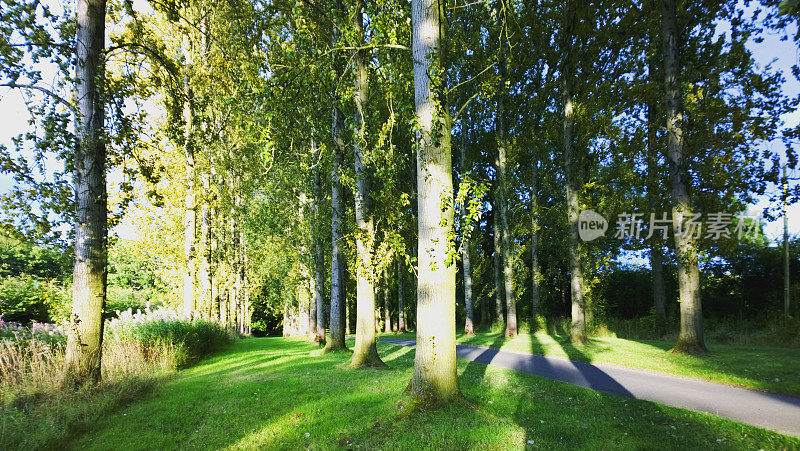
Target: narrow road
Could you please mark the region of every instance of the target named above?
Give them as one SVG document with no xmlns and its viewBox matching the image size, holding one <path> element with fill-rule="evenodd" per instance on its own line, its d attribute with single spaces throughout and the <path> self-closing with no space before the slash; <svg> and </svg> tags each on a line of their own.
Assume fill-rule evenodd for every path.
<svg viewBox="0 0 800 451">
<path fill-rule="evenodd" d="M 633 398 L 657 402 L 676 407 L 711 413 L 756 426 L 800 437 L 800 398 L 767 393 L 686 377 L 677 376 L 601 363 L 594 364 L 562 358 L 505 351 L 487 347 L 461 344 L 456 347 L 457 356 L 467 360 L 539 376 L 595 390 Z M 380 341 L 410 347 L 415 347 L 415 340 L 381 337 Z"/>
</svg>

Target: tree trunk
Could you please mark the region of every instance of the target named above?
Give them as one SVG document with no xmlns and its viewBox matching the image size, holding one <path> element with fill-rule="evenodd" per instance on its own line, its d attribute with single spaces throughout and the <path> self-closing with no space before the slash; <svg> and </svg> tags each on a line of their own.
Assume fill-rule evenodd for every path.
<svg viewBox="0 0 800 451">
<path fill-rule="evenodd" d="M 368 95 L 367 57 L 362 50 L 354 50 L 353 55 L 353 65 L 355 73 L 354 99 L 356 108 L 354 124 L 356 138 L 354 146 L 356 182 L 355 205 L 355 213 L 357 229 L 356 243 L 357 259 L 357 317 L 355 347 L 350 366 L 386 366 L 377 353 L 374 322 L 376 314 L 374 279 L 372 259 L 374 234 L 375 236 L 367 168 L 365 160 L 365 111 Z M 359 46 L 364 42 L 363 16 L 364 6 L 363 0 L 357 0 L 353 20 Z"/>
<path fill-rule="evenodd" d="M 404 292 L 404 281 L 405 277 L 404 272 L 404 268 L 402 258 L 398 258 L 396 263 L 397 265 L 397 286 L 398 294 L 397 298 L 398 302 L 398 328 L 397 332 L 401 334 L 406 332 L 405 319 Z"/>
<path fill-rule="evenodd" d="M 211 267 L 212 263 L 211 244 L 211 216 L 210 198 L 205 198 L 201 211 L 201 227 L 200 246 L 202 258 L 202 263 L 199 267 L 199 280 L 201 284 L 201 299 L 202 305 L 198 307 L 198 311 L 202 312 L 207 319 L 211 319 L 212 301 L 211 295 L 212 277 L 212 271 Z M 210 176 L 206 175 L 203 180 L 203 189 L 207 197 L 210 192 Z"/>
<path fill-rule="evenodd" d="M 495 323 L 499 325 L 504 324 L 505 319 L 503 309 L 503 305 L 505 290 L 503 280 L 502 263 L 501 240 L 501 229 L 499 223 L 498 203 L 497 198 L 497 188 L 495 192 L 494 212 L 492 221 L 493 225 L 493 244 L 494 248 L 493 265 L 493 271 L 495 286 L 494 294 L 495 302 Z"/>
<path fill-rule="evenodd" d="M 62 383 L 66 386 L 85 385 L 99 382 L 101 377 L 101 356 L 103 333 L 102 313 L 105 305 L 107 280 L 107 199 L 105 174 L 106 150 L 102 131 L 104 123 L 103 88 L 106 2 L 102 0 L 80 0 L 78 4 L 76 36 L 76 76 L 77 80 L 75 96 L 77 100 L 75 164 L 74 174 L 76 213 L 72 305 Z"/>
<path fill-rule="evenodd" d="M 573 343 L 586 343 L 587 339 L 586 328 L 584 286 L 582 272 L 580 249 L 581 245 L 578 233 L 578 219 L 580 210 L 576 177 L 576 160 L 573 149 L 572 138 L 574 124 L 572 90 L 573 67 L 572 58 L 572 34 L 574 23 L 572 0 L 566 0 L 564 11 L 564 38 L 562 55 L 563 101 L 564 114 L 563 125 L 563 138 L 565 169 L 565 187 L 568 211 L 569 239 L 569 261 L 571 276 L 571 294 L 572 306 L 571 310 L 572 320 L 570 339 Z"/>
<path fill-rule="evenodd" d="M 661 206 L 662 193 L 660 191 L 660 175 L 658 169 L 659 152 L 657 146 L 657 138 L 656 134 L 657 124 L 657 107 L 653 98 L 647 102 L 647 143 L 648 151 L 647 155 L 649 184 L 648 196 L 650 206 Z M 653 282 L 653 298 L 656 317 L 656 330 L 659 335 L 666 334 L 666 295 L 664 286 L 663 265 L 663 244 L 660 238 L 654 234 L 652 238 L 650 259 Z M 655 59 L 651 57 L 648 61 L 648 75 L 650 84 L 655 87 L 657 83 L 655 78 L 656 70 Z M 653 38 L 651 33 L 651 43 Z"/>
<path fill-rule="evenodd" d="M 786 170 L 786 165 L 784 162 L 783 171 L 783 181 L 782 186 L 783 190 L 782 205 L 783 227 L 783 256 L 784 272 L 783 276 L 784 280 L 784 312 L 786 316 L 790 315 L 791 309 L 790 280 L 789 236 L 788 231 L 787 201 L 788 203 L 788 180 Z"/>
<path fill-rule="evenodd" d="M 192 101 L 193 93 L 189 85 L 189 78 L 187 74 L 184 78 L 184 118 L 185 122 L 184 143 L 186 181 L 184 227 L 184 253 L 185 261 L 183 309 L 184 317 L 191 318 L 194 313 L 196 306 L 194 287 L 196 273 L 196 249 L 195 245 L 197 220 L 197 207 L 195 183 L 195 158 L 193 144 L 193 112 Z"/>
<path fill-rule="evenodd" d="M 464 335 L 474 335 L 474 317 L 472 291 L 472 276 L 470 256 L 471 250 L 471 229 L 468 222 L 471 220 L 466 209 L 462 212 L 465 233 L 462 234 L 462 243 L 461 252 L 463 267 L 464 300 L 465 302 L 465 320 Z M 467 159 L 467 127 L 463 127 L 462 134 L 462 140 L 460 160 L 460 169 L 462 180 L 468 168 Z"/>
<path fill-rule="evenodd" d="M 460 397 L 457 377 L 455 335 L 455 284 L 456 266 L 451 257 L 454 247 L 451 237 L 454 219 L 451 150 L 451 122 L 444 95 L 445 85 L 442 40 L 444 2 L 435 0 L 412 0 L 412 26 L 415 108 L 418 127 L 417 140 L 418 238 L 418 274 L 415 366 L 408 391 L 419 399 L 422 409 L 449 402 Z"/>
<path fill-rule="evenodd" d="M 350 325 L 350 307 L 347 301 L 347 300 L 346 296 L 343 296 L 343 301 L 345 308 L 345 334 L 348 335 L 352 334 L 351 328 Z"/>
<path fill-rule="evenodd" d="M 498 61 L 498 72 L 499 78 L 496 99 L 495 131 L 497 140 L 497 159 L 496 164 L 498 183 L 497 203 L 500 223 L 500 251 L 502 255 L 503 286 L 506 305 L 506 322 L 505 337 L 515 337 L 517 332 L 516 302 L 513 291 L 513 263 L 510 253 L 510 236 L 507 214 L 507 201 L 509 190 L 507 159 L 508 144 L 505 111 L 506 73 L 507 69 L 505 49 L 507 36 L 504 30 L 507 24 L 501 19 L 505 13 L 502 1 L 496 1 L 496 11 L 497 25 L 500 30 L 500 41 Z"/>
<path fill-rule="evenodd" d="M 662 31 L 664 62 L 665 108 L 667 125 L 669 165 L 673 205 L 672 210 L 675 247 L 678 264 L 678 281 L 680 297 L 681 325 L 678 341 L 672 352 L 702 353 L 706 352 L 703 336 L 702 314 L 699 281 L 699 269 L 696 244 L 693 235 L 682 233 L 683 220 L 692 215 L 691 201 L 687 186 L 690 182 L 689 175 L 686 165 L 686 153 L 682 127 L 682 105 L 683 97 L 680 82 L 679 48 L 675 0 L 662 0 Z"/>
<path fill-rule="evenodd" d="M 343 115 L 337 103 L 332 107 L 332 137 L 334 144 L 332 151 L 331 190 L 331 295 L 330 334 L 326 347 L 326 351 L 332 351 L 340 349 L 346 349 L 345 334 L 349 332 L 349 322 L 346 318 L 346 300 L 343 295 L 344 282 L 343 277 L 345 260 L 339 244 L 341 239 L 342 191 L 339 170 L 345 145 L 342 136 L 344 126 L 343 121 Z M 341 58 L 334 55 L 334 68 L 337 79 L 341 77 L 343 72 Z M 332 36 L 332 42 L 334 46 L 338 40 L 338 28 L 334 24 Z M 339 10 L 343 8 L 340 0 L 337 3 Z"/>
<path fill-rule="evenodd" d="M 325 273 L 324 272 L 325 261 L 324 256 L 324 246 L 320 234 L 322 222 L 322 216 L 320 210 L 320 205 L 322 201 L 322 191 L 321 178 L 319 168 L 319 164 L 314 167 L 312 176 L 314 185 L 314 196 L 312 206 L 314 217 L 314 225 L 312 231 L 315 273 L 314 294 L 315 309 L 316 313 L 314 335 L 314 343 L 325 344 L 325 323 L 324 288 Z M 322 151 L 317 149 L 316 142 L 312 138 L 312 153 L 318 157 L 316 161 L 321 161 L 321 156 L 317 153 Z"/>
<path fill-rule="evenodd" d="M 538 172 L 539 160 L 536 156 L 531 166 L 532 177 L 531 180 L 531 244 L 531 286 L 532 290 L 531 321 L 531 333 L 536 332 L 540 305 L 540 286 L 542 277 L 538 257 L 538 235 L 539 227 L 538 216 L 539 212 L 538 203 Z"/>
<path fill-rule="evenodd" d="M 224 232 L 221 215 L 214 202 L 211 207 L 211 224 L 210 228 L 211 234 L 211 260 L 212 264 L 210 270 L 212 309 L 211 318 L 218 323 L 221 323 L 222 314 L 221 309 L 221 281 L 219 264 L 221 257 L 222 236 Z M 212 182 L 221 188 L 218 175 L 212 166 L 211 173 L 211 178 Z"/>
<path fill-rule="evenodd" d="M 391 333 L 391 319 L 390 296 L 389 271 L 388 266 L 384 271 L 383 275 L 384 279 L 383 289 L 384 291 L 384 333 Z"/>
</svg>

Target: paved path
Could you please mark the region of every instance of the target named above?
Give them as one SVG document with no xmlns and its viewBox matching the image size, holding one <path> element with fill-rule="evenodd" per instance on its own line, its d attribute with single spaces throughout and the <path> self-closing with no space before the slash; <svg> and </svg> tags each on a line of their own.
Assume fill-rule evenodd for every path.
<svg viewBox="0 0 800 451">
<path fill-rule="evenodd" d="M 688 377 L 682 377 L 608 364 L 594 364 L 562 358 L 505 351 L 481 346 L 467 345 L 457 345 L 457 356 L 467 360 L 541 376 L 546 378 L 617 395 L 657 402 L 667 405 L 711 413 L 749 424 L 800 437 L 800 398 L 766 393 Z M 381 337 L 381 341 L 404 346 L 415 347 L 415 340 Z"/>
</svg>

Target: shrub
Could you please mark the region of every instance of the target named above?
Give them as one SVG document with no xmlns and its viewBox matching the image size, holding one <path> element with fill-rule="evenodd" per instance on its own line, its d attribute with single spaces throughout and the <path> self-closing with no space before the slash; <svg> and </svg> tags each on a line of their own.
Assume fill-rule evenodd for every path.
<svg viewBox="0 0 800 451">
<path fill-rule="evenodd" d="M 7 321 L 25 323 L 29 323 L 33 321 L 46 322 L 50 321 L 46 284 L 28 276 L 19 276 L 6 278 L 0 282 L 0 312 Z"/>
<path fill-rule="evenodd" d="M 137 343 L 146 349 L 152 349 L 162 346 L 170 346 L 174 353 L 176 367 L 180 367 L 192 362 L 205 355 L 218 349 L 232 340 L 227 330 L 217 323 L 199 319 L 190 321 L 183 318 L 173 311 L 162 309 L 153 310 L 147 308 L 143 311 L 139 310 L 135 314 L 132 309 L 122 312 L 117 312 L 119 317 L 108 320 L 106 328 L 108 341 L 112 343 L 129 341 Z"/>
</svg>

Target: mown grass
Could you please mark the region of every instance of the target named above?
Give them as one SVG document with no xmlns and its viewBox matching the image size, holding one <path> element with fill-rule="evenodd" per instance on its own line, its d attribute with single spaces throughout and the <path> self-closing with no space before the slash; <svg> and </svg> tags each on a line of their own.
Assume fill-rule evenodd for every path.
<svg viewBox="0 0 800 451">
<path fill-rule="evenodd" d="M 390 369 L 348 369 L 348 352 L 320 355 L 317 348 L 300 339 L 263 338 L 240 340 L 223 353 L 179 373 L 132 404 L 100 419 L 88 433 L 66 444 L 68 448 L 79 449 L 319 449 L 344 448 L 375 449 L 576 449 L 634 449 L 747 449 L 800 448 L 800 440 L 706 414 L 667 407 L 643 401 L 627 399 L 459 359 L 460 385 L 467 401 L 441 409 L 404 415 L 400 405 L 409 401 L 402 395 L 413 370 L 413 349 L 379 342 L 379 351 Z"/>
<path fill-rule="evenodd" d="M 800 396 L 800 349 L 712 344 L 708 346 L 710 352 L 703 356 L 668 353 L 675 342 L 651 340 L 634 341 L 625 339 L 592 337 L 587 345 L 576 345 L 566 342 L 568 336 L 552 335 L 542 332 L 531 334 L 521 334 L 512 339 L 505 339 L 501 333 L 478 332 L 473 336 L 458 335 L 458 343 L 486 346 L 510 351 L 555 356 L 590 362 L 610 363 L 697 378 L 771 392 Z M 414 333 L 388 336 L 415 339 Z"/>
</svg>

